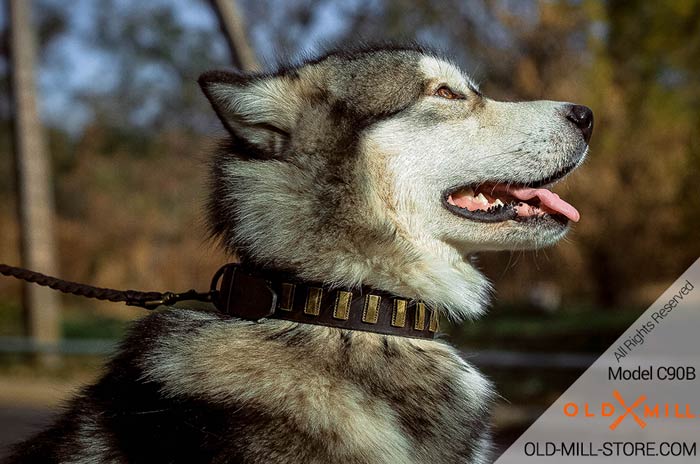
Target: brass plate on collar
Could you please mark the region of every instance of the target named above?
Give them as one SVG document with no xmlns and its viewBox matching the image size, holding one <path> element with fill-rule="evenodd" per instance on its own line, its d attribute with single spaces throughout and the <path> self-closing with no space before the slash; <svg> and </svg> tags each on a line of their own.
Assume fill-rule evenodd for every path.
<svg viewBox="0 0 700 464">
<path fill-rule="evenodd" d="M 429 331 L 432 332 L 437 332 L 439 324 L 438 316 L 437 312 L 434 308 L 431 312 L 429 324 Z"/>
<path fill-rule="evenodd" d="M 304 309 L 304 314 L 315 315 L 319 315 L 321 307 L 321 301 L 323 292 L 323 288 L 313 287 L 309 287 L 306 301 Z"/>
<path fill-rule="evenodd" d="M 286 311 L 292 311 L 293 307 L 294 298 L 295 290 L 296 285 L 289 283 L 282 283 L 281 288 L 280 309 Z"/>
<path fill-rule="evenodd" d="M 349 319 L 350 308 L 350 304 L 352 299 L 352 292 L 338 290 L 337 293 L 334 306 L 333 317 L 337 319 L 345 320 Z"/>
<path fill-rule="evenodd" d="M 426 309 L 424 303 L 418 302 L 415 309 L 415 318 L 414 329 L 416 330 L 423 331 L 425 327 L 425 321 Z"/>
<path fill-rule="evenodd" d="M 394 307 L 391 322 L 392 326 L 404 328 L 406 320 L 407 301 L 400 299 L 394 299 Z"/>
<path fill-rule="evenodd" d="M 365 297 L 365 303 L 363 313 L 362 321 L 368 323 L 374 324 L 377 323 L 379 315 L 379 308 L 381 300 L 381 296 L 370 294 Z"/>
</svg>

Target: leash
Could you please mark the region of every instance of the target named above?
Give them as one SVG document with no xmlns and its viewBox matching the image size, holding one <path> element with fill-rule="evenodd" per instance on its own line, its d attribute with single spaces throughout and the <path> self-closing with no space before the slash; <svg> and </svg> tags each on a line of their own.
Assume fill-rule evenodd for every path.
<svg viewBox="0 0 700 464">
<path fill-rule="evenodd" d="M 438 331 L 438 318 L 437 311 L 423 302 L 406 298 L 366 286 L 354 289 L 329 287 L 320 282 L 310 282 L 299 280 L 289 273 L 251 269 L 235 263 L 229 263 L 221 267 L 214 275 L 209 292 L 199 292 L 193 289 L 183 292 L 149 292 L 133 290 L 120 290 L 98 287 L 57 278 L 24 268 L 0 264 L 0 274 L 54 289 L 66 293 L 94 299 L 119 302 L 149 310 L 181 301 L 198 301 L 212 303 L 222 313 L 255 322 L 267 318 L 280 319 L 288 321 L 413 338 L 433 339 Z"/>
<path fill-rule="evenodd" d="M 198 292 L 192 289 L 182 293 L 166 292 L 149 292 L 133 290 L 120 290 L 98 287 L 57 278 L 24 268 L 0 264 L 0 274 L 54 289 L 67 294 L 71 294 L 93 299 L 115 302 L 123 302 L 127 305 L 139 307 L 149 310 L 153 310 L 162 305 L 169 305 L 180 301 L 191 300 L 207 302 L 211 302 L 214 289 L 207 292 Z"/>
</svg>

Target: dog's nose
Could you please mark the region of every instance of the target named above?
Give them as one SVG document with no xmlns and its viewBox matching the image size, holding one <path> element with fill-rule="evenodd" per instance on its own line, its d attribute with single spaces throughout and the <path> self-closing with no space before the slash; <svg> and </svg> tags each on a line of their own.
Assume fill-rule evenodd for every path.
<svg viewBox="0 0 700 464">
<path fill-rule="evenodd" d="M 566 114 L 566 118 L 577 126 L 581 130 L 584 140 L 588 143 L 591 137 L 593 128 L 593 113 L 591 109 L 582 105 L 569 105 Z"/>
</svg>

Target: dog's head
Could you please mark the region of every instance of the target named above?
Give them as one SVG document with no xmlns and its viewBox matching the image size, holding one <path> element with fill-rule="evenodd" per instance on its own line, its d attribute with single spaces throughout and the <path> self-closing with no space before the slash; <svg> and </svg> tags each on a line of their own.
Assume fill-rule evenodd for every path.
<svg viewBox="0 0 700 464">
<path fill-rule="evenodd" d="M 302 277 L 342 285 L 368 284 L 452 309 L 451 316 L 479 313 L 488 287 L 483 278 L 469 263 L 467 256 L 475 251 L 534 248 L 552 244 L 565 235 L 569 222 L 578 220 L 578 211 L 547 189 L 577 167 L 585 157 L 593 121 L 589 108 L 567 103 L 546 101 L 519 103 L 499 102 L 484 97 L 470 78 L 451 63 L 415 48 L 385 48 L 333 54 L 276 73 L 246 76 L 227 72 L 208 72 L 199 79 L 202 88 L 231 136 L 230 141 L 214 160 L 210 204 L 212 228 L 228 248 L 257 264 L 296 271 Z"/>
</svg>

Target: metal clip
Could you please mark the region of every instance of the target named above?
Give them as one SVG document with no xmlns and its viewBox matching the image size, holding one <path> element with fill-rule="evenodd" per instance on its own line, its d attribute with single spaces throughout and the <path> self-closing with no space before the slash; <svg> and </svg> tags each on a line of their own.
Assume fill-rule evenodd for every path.
<svg viewBox="0 0 700 464">
<path fill-rule="evenodd" d="M 165 292 L 161 294 L 161 298 L 144 301 L 127 301 L 126 304 L 132 306 L 139 306 L 151 310 L 158 308 L 160 306 L 164 306 L 171 305 L 177 302 L 191 300 L 195 301 L 212 302 L 212 296 L 211 292 L 204 293 L 198 292 L 192 289 L 182 293 Z"/>
</svg>

